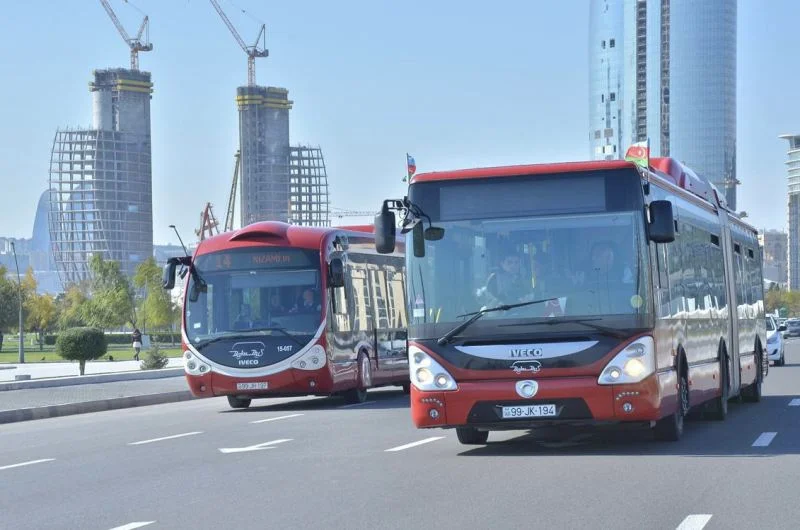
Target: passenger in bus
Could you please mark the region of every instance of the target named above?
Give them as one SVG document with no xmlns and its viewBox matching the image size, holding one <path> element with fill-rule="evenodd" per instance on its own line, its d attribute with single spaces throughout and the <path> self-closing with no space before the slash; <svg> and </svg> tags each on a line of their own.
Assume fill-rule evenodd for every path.
<svg viewBox="0 0 800 530">
<path fill-rule="evenodd" d="M 244 303 L 240 305 L 240 310 L 239 314 L 234 322 L 234 329 L 239 330 L 246 329 L 250 329 L 252 326 L 251 309 L 249 304 L 244 304 Z"/>
<path fill-rule="evenodd" d="M 533 295 L 533 287 L 530 275 L 523 274 L 520 255 L 512 251 L 508 251 L 503 254 L 498 267 L 491 272 L 484 287 L 478 290 L 478 294 L 486 299 L 488 306 L 517 303 Z"/>
<path fill-rule="evenodd" d="M 582 287 L 581 292 L 573 298 L 569 313 L 578 314 L 625 313 L 631 311 L 630 299 L 634 294 L 633 286 L 635 279 L 631 268 L 619 258 L 619 252 L 612 241 L 604 240 L 595 243 L 590 249 L 589 262 L 583 270 L 574 276 L 576 283 Z"/>
<path fill-rule="evenodd" d="M 317 312 L 321 310 L 321 306 L 317 300 L 313 289 L 307 287 L 303 292 L 301 301 L 295 309 L 297 312 L 304 313 L 312 313 Z"/>
<path fill-rule="evenodd" d="M 286 313 L 287 311 L 281 302 L 280 294 L 276 292 L 272 294 L 270 298 L 269 311 L 271 316 L 278 316 Z"/>
</svg>

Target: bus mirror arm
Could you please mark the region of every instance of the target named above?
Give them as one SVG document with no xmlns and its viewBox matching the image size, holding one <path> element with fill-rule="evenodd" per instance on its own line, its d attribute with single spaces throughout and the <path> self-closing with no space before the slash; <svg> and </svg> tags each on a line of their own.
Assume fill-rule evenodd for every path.
<svg viewBox="0 0 800 530">
<path fill-rule="evenodd" d="M 403 234 L 413 231 L 417 235 L 417 225 L 424 225 L 424 220 L 427 220 L 428 227 L 423 230 L 419 228 L 421 232 L 421 241 L 437 241 L 443 238 L 445 232 L 444 228 L 434 226 L 429 216 L 418 206 L 410 201 L 407 196 L 400 200 L 392 199 L 384 201 L 381 211 L 375 218 L 376 249 L 382 254 L 387 254 L 394 251 L 396 234 L 396 218 L 392 210 L 399 212 L 403 215 L 403 220 L 401 232 Z"/>
</svg>

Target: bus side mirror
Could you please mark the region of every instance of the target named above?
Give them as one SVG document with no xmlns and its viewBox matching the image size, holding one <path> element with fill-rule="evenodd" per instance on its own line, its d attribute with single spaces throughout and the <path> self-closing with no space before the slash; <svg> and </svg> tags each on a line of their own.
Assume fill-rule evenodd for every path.
<svg viewBox="0 0 800 530">
<path fill-rule="evenodd" d="M 172 290 L 175 285 L 175 277 L 176 267 L 177 263 L 170 259 L 164 267 L 162 279 L 162 287 L 166 290 Z"/>
<path fill-rule="evenodd" d="M 424 236 L 423 223 L 420 221 L 415 224 L 412 231 L 413 245 L 413 253 L 415 257 L 425 257 L 425 240 Z"/>
<path fill-rule="evenodd" d="M 339 288 L 344 287 L 345 283 L 344 272 L 344 266 L 342 260 L 339 258 L 333 258 L 329 265 L 329 286 L 333 288 Z"/>
<path fill-rule="evenodd" d="M 669 243 L 675 241 L 675 226 L 674 215 L 671 202 L 666 200 L 657 200 L 651 202 L 649 206 L 649 219 L 648 234 L 651 241 L 658 243 Z"/>
<path fill-rule="evenodd" d="M 374 224 L 375 244 L 376 249 L 379 254 L 388 254 L 394 252 L 396 239 L 396 221 L 395 214 L 384 205 L 380 213 L 375 216 Z"/>
</svg>

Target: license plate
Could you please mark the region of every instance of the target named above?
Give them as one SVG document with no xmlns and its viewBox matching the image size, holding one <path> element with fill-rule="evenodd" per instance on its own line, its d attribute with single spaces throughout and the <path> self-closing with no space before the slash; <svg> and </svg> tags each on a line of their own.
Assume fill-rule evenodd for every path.
<svg viewBox="0 0 800 530">
<path fill-rule="evenodd" d="M 247 382 L 245 383 L 237 383 L 237 390 L 264 390 L 268 388 L 268 382 Z"/>
<path fill-rule="evenodd" d="M 555 404 L 541 404 L 539 405 L 532 405 L 508 407 L 502 407 L 502 418 L 506 419 L 536 417 L 552 417 L 557 415 L 556 406 Z"/>
</svg>

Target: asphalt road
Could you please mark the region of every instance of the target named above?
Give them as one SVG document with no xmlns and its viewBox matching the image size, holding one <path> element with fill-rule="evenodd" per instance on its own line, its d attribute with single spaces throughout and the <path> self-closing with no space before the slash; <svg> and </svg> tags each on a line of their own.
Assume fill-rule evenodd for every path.
<svg viewBox="0 0 800 530">
<path fill-rule="evenodd" d="M 11 424 L 0 426 L 0 529 L 73 529 L 292 528 L 401 529 L 418 528 L 677 529 L 796 529 L 800 527 L 800 341 L 788 343 L 786 367 L 771 367 L 760 404 L 732 403 L 726 422 L 691 421 L 681 443 L 659 443 L 638 432 L 599 433 L 552 442 L 537 442 L 526 432 L 491 433 L 489 446 L 472 448 L 459 445 L 453 431 L 415 429 L 409 420 L 408 399 L 398 389 L 371 392 L 368 404 L 347 407 L 338 399 L 290 399 L 261 401 L 247 411 L 230 411 L 224 399 L 202 400 Z"/>
</svg>

